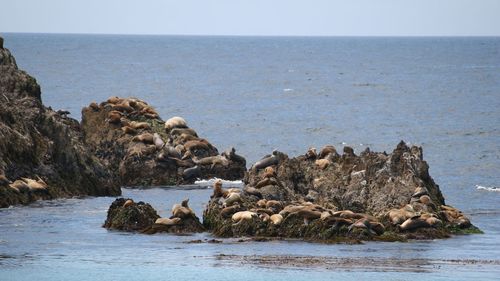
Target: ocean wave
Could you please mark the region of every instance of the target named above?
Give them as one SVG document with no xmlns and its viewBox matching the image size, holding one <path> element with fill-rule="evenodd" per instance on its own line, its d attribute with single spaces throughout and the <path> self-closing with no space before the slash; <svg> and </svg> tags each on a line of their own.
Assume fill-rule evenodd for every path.
<svg viewBox="0 0 500 281">
<path fill-rule="evenodd" d="M 220 179 L 222 181 L 222 186 L 225 187 L 243 187 L 243 182 L 240 180 L 232 181 L 228 180 Z M 199 180 L 195 181 L 195 185 L 203 186 L 212 187 L 215 182 L 215 181 L 219 180 L 219 178 L 211 178 L 213 179 L 203 180 Z"/>
<path fill-rule="evenodd" d="M 500 192 L 500 187 L 490 187 L 486 186 L 476 185 L 476 189 L 479 190 L 493 191 Z"/>
</svg>

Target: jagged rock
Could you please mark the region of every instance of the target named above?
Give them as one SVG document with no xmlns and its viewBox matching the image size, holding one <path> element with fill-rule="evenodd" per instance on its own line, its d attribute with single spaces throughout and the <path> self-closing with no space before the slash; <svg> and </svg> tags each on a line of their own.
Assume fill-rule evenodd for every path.
<svg viewBox="0 0 500 281">
<path fill-rule="evenodd" d="M 117 195 L 121 192 L 119 186 L 110 180 L 109 173 L 96 157 L 84 147 L 80 125 L 76 120 L 69 118 L 64 114 L 59 114 L 42 104 L 40 87 L 34 78 L 18 68 L 15 59 L 8 50 L 0 46 L 0 178 L 0 207 L 6 207 L 16 204 L 26 204 L 39 199 L 49 199 L 63 197 L 86 195 Z M 26 178 L 28 182 L 39 180 L 37 176 L 42 181 L 47 184 L 47 188 L 25 188 L 22 184 L 22 178 Z M 12 187 L 10 183 L 16 181 L 21 188 Z M 35 183 L 31 182 L 32 187 L 36 187 Z"/>
<path fill-rule="evenodd" d="M 140 231 L 152 226 L 157 219 L 160 218 L 155 209 L 149 204 L 142 202 L 135 203 L 132 199 L 118 198 L 111 205 L 108 210 L 107 217 L 103 227 L 111 229 L 126 231 Z"/>
<path fill-rule="evenodd" d="M 420 239 L 441 238 L 448 237 L 458 229 L 468 229 L 478 231 L 462 213 L 453 207 L 446 206 L 442 193 L 429 174 L 428 165 L 423 159 L 423 153 L 420 147 L 409 147 L 402 141 L 391 154 L 371 152 L 368 148 L 358 156 L 351 147 L 345 147 L 342 155 L 338 154 L 333 146 L 326 147 L 317 155 L 315 149 L 310 149 L 305 155 L 292 158 L 278 151 L 266 156 L 247 172 L 244 179 L 245 186 L 239 196 L 240 200 L 237 211 L 250 211 L 258 214 L 243 221 L 234 221 L 227 214 L 231 209 L 224 205 L 229 192 L 217 188 L 204 213 L 204 226 L 218 236 L 226 237 L 251 236 L 262 236 L 300 238 L 325 241 L 368 240 L 401 241 L 409 238 Z M 280 203 L 278 208 L 265 207 L 266 200 Z M 278 212 L 281 216 L 279 224 L 274 224 L 270 217 Z"/>
<path fill-rule="evenodd" d="M 94 103 L 82 109 L 82 126 L 86 144 L 91 147 L 96 156 L 100 158 L 114 175 L 114 180 L 126 186 L 149 185 L 170 185 L 192 183 L 198 178 L 207 178 L 216 177 L 231 180 L 242 179 L 246 168 L 244 158 L 236 154 L 233 149 L 220 154 L 217 149 L 204 139 L 199 138 L 196 132 L 188 127 L 185 121 L 165 127 L 165 123 L 158 115 L 152 106 L 141 100 L 134 98 L 126 98 L 112 97 L 100 104 Z M 184 119 L 175 116 L 174 120 Z"/>
<path fill-rule="evenodd" d="M 174 211 L 174 215 L 169 218 L 161 218 L 153 207 L 149 204 L 142 202 L 135 203 L 132 199 L 118 198 L 109 206 L 107 217 L 103 227 L 110 229 L 135 232 L 139 232 L 147 234 L 152 234 L 164 232 L 169 233 L 175 233 L 179 234 L 184 233 L 203 232 L 204 228 L 199 219 L 188 206 L 187 211 L 181 215 Z"/>
</svg>

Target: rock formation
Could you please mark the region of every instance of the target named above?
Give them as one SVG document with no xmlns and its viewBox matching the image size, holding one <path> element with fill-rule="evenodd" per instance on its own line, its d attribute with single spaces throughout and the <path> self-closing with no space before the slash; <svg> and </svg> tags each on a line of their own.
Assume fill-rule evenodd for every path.
<svg viewBox="0 0 500 281">
<path fill-rule="evenodd" d="M 164 232 L 169 233 L 184 233 L 203 232 L 204 228 L 199 219 L 188 205 L 188 200 L 183 201 L 181 204 L 175 204 L 172 209 L 172 216 L 168 218 L 161 218 L 153 207 L 149 204 L 142 202 L 135 203 L 132 199 L 118 198 L 109 206 L 107 217 L 103 227 L 111 229 L 134 232 L 139 232 L 147 234 L 152 234 Z"/>
<path fill-rule="evenodd" d="M 60 197 L 87 195 L 120 195 L 119 185 L 110 180 L 110 175 L 105 167 L 84 147 L 80 124 L 74 119 L 67 117 L 67 112 L 61 111 L 54 111 L 42 104 L 40 87 L 34 78 L 18 68 L 15 59 L 7 49 L 0 44 L 0 195 L 0 207 L 7 207 L 14 204 L 26 204 L 38 199 L 48 199 Z"/>
<path fill-rule="evenodd" d="M 170 185 L 192 183 L 198 178 L 207 178 L 216 177 L 231 180 L 241 179 L 246 169 L 245 159 L 235 153 L 234 148 L 220 154 L 218 150 L 205 139 L 198 137 L 196 131 L 188 127 L 186 121 L 179 117 L 174 117 L 164 122 L 152 106 L 145 102 L 136 98 L 127 98 L 111 97 L 106 101 L 99 104 L 93 103 L 82 109 L 82 126 L 85 137 L 85 142 L 113 173 L 115 181 L 127 186 L 154 185 Z"/>
<path fill-rule="evenodd" d="M 327 146 L 318 153 L 312 148 L 304 155 L 291 159 L 285 154 L 275 151 L 253 165 L 245 176 L 245 188 L 241 191 L 224 190 L 216 186 L 212 197 L 204 213 L 204 226 L 218 236 L 227 237 L 250 235 L 257 236 L 300 238 L 325 241 L 366 240 L 404 240 L 408 238 L 440 238 L 447 237 L 452 233 L 478 231 L 462 213 L 454 208 L 446 205 L 442 193 L 429 174 L 428 165 L 423 159 L 423 153 L 420 147 L 409 147 L 402 141 L 391 154 L 371 152 L 368 148 L 357 156 L 351 147 L 344 147 L 343 154 L 339 155 L 333 146 Z M 231 199 L 234 193 L 238 193 L 237 200 Z"/>
</svg>

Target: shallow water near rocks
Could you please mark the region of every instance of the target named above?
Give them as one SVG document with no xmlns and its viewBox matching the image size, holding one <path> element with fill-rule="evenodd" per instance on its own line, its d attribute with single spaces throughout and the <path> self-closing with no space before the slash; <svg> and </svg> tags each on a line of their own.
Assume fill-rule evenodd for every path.
<svg viewBox="0 0 500 281">
<path fill-rule="evenodd" d="M 457 236 L 450 239 L 401 243 L 367 243 L 360 245 L 327 245 L 294 241 L 240 242 L 236 239 L 221 239 L 222 243 L 188 243 L 198 239 L 204 242 L 214 238 L 205 233 L 188 236 L 160 234 L 152 236 L 109 231 L 101 227 L 113 197 L 66 199 L 35 203 L 29 206 L 0 209 L 0 280 L 114 280 L 143 278 L 149 280 L 192 280 L 196 278 L 207 280 L 350 280 L 354 279 L 411 280 L 422 277 L 434 280 L 497 280 L 500 275 L 500 193 L 475 186 L 498 187 L 500 183 L 500 38 L 314 38 L 62 35 L 30 34 L 3 34 L 5 46 L 11 50 L 20 68 L 34 76 L 41 85 L 43 103 L 56 109 L 68 109 L 79 120 L 81 108 L 93 101 L 101 101 L 112 95 L 135 96 L 144 99 L 156 107 L 164 119 L 176 115 L 185 116 L 191 127 L 221 150 L 233 145 L 251 163 L 276 148 L 292 156 L 304 153 L 309 146 L 335 145 L 340 150 L 343 145 L 351 145 L 357 153 L 368 147 L 376 151 L 391 151 L 401 139 L 424 147 L 424 159 L 428 161 L 431 175 L 440 186 L 447 203 L 464 211 L 485 234 Z M 123 189 L 124 196 L 151 203 L 163 216 L 168 216 L 172 205 L 187 197 L 200 218 L 211 190 L 194 187 L 184 188 Z"/>
</svg>

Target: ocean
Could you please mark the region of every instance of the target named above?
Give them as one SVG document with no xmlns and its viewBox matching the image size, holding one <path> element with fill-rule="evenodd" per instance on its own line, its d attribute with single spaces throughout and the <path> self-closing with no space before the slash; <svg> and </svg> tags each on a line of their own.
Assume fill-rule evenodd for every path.
<svg viewBox="0 0 500 281">
<path fill-rule="evenodd" d="M 207 280 L 411 280 L 422 277 L 431 280 L 498 280 L 500 273 L 500 124 L 500 38 L 486 37 L 463 38 L 445 37 L 399 38 L 341 37 L 241 37 L 12 34 L 1 34 L 21 68 L 36 78 L 42 89 L 42 99 L 45 105 L 70 111 L 73 118 L 81 119 L 80 109 L 93 101 L 100 102 L 111 96 L 134 96 L 145 100 L 155 107 L 163 119 L 175 116 L 183 116 L 191 127 L 221 150 L 232 146 L 251 163 L 276 149 L 294 156 L 305 153 L 311 145 L 318 148 L 331 143 L 339 149 L 347 145 L 359 152 L 367 147 L 375 151 L 392 151 L 400 140 L 422 146 L 433 178 L 439 184 L 447 203 L 465 212 L 485 234 L 453 237 L 449 239 L 403 243 L 382 243 L 368 242 L 361 245 L 330 245 L 293 241 L 251 242 L 225 238 L 221 244 L 189 242 L 213 239 L 208 233 L 185 236 L 158 234 L 152 236 L 111 231 L 101 228 L 113 197 L 78 198 L 47 201 L 0 210 L 0 280 L 192 280 L 196 278 Z M 168 215 L 172 205 L 187 197 L 200 217 L 211 190 L 200 186 L 199 190 L 170 187 L 143 189 L 123 189 L 124 196 L 151 203 L 163 215 Z"/>
</svg>

